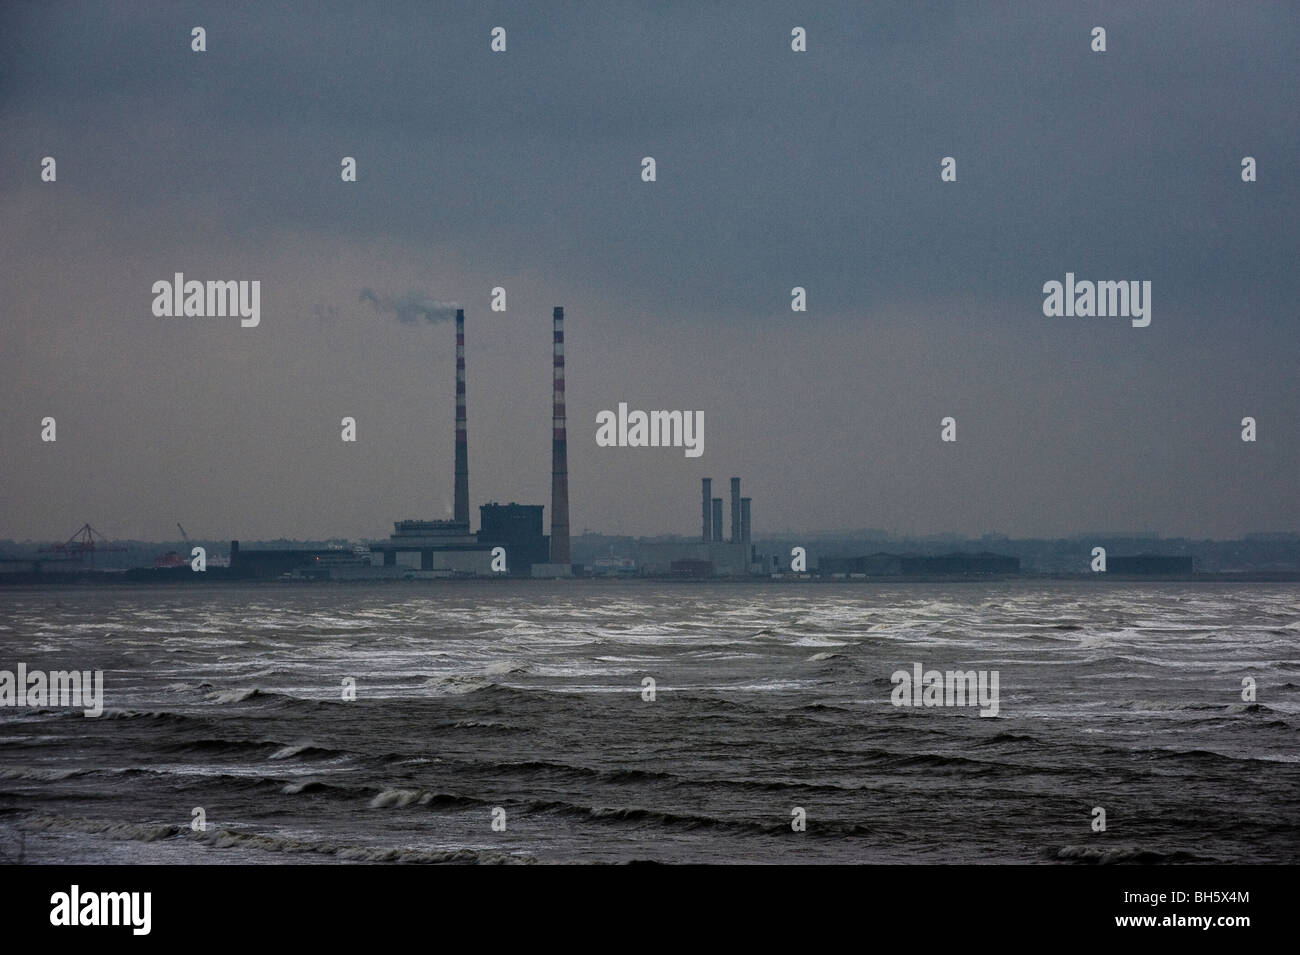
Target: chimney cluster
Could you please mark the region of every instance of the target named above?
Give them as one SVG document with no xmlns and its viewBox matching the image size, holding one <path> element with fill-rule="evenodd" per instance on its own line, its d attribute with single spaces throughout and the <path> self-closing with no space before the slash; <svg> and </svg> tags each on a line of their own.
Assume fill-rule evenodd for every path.
<svg viewBox="0 0 1300 955">
<path fill-rule="evenodd" d="M 724 542 L 723 532 L 722 498 L 712 498 L 712 479 L 707 477 L 702 479 L 702 541 L 707 542 Z M 741 498 L 740 493 L 740 477 L 731 477 L 730 483 L 731 543 L 750 543 L 750 518 L 751 498 Z"/>
</svg>

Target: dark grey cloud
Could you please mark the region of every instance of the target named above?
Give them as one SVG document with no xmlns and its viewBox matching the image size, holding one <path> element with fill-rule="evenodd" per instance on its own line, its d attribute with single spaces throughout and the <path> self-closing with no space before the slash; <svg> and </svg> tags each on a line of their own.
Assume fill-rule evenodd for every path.
<svg viewBox="0 0 1300 955">
<path fill-rule="evenodd" d="M 0 206 L 7 224 L 6 321 L 3 452 L 24 474 L 0 522 L 35 534 L 80 495 L 142 532 L 154 521 L 136 488 L 191 467 L 203 491 L 165 491 L 222 527 L 250 513 L 213 473 L 234 454 L 272 499 L 285 533 L 379 533 L 385 520 L 449 492 L 450 391 L 427 375 L 452 361 L 444 330 L 375 326 L 374 309 L 410 318 L 453 298 L 468 310 L 473 494 L 546 500 L 547 322 L 552 304 L 569 310 L 575 525 L 639 531 L 692 528 L 691 487 L 699 474 L 737 471 L 753 483 L 757 524 L 1044 532 L 1131 525 L 1206 534 L 1295 525 L 1296 324 L 1300 115 L 1294 59 L 1300 28 L 1290 3 L 1031 4 L 223 4 L 5 5 L 0 16 Z M 212 326 L 147 324 L 138 289 L 179 269 L 200 278 L 260 277 L 264 296 L 261 338 Z M 620 400 L 706 410 L 707 455 L 695 464 L 588 448 L 587 420 Z M 1041 315 L 1042 284 L 1065 275 L 1153 281 L 1152 327 Z M 53 403 L 96 422 L 113 474 L 97 479 L 31 446 L 29 418 Z M 392 467 L 381 478 L 341 458 L 323 409 L 367 407 L 363 430 Z M 1245 413 L 1270 422 L 1258 447 L 1228 441 Z M 958 449 L 937 446 L 937 420 L 950 413 L 961 421 Z M 286 471 L 321 474 L 310 494 L 287 490 Z M 58 156 L 58 185 L 35 180 L 40 156 Z M 488 291 L 508 287 L 510 311 L 489 313 Z M 791 26 L 808 28 L 809 53 L 789 52 Z M 509 52 L 490 53 L 489 29 L 507 27 Z M 789 312 L 792 286 L 808 289 L 809 313 Z M 1240 182 L 1241 156 L 1258 158 L 1259 182 Z M 958 183 L 939 182 L 941 157 L 957 157 Z M 189 51 L 191 26 L 208 29 L 208 53 Z M 1108 52 L 1089 51 L 1089 29 L 1107 27 Z M 357 158 L 358 182 L 339 181 L 341 157 Z M 640 159 L 657 159 L 658 182 L 640 182 Z"/>
</svg>

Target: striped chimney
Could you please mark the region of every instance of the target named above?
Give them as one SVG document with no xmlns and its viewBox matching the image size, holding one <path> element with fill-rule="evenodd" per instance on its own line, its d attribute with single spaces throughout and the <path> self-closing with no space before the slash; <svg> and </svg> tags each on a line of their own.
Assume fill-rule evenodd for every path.
<svg viewBox="0 0 1300 955">
<path fill-rule="evenodd" d="M 564 343 L 563 330 L 563 307 L 555 307 L 553 311 L 554 336 L 553 367 L 553 442 L 550 561 L 556 564 L 570 564 L 570 551 L 566 418 L 565 411 Z"/>
<path fill-rule="evenodd" d="M 454 520 L 468 525 L 470 520 L 469 504 L 467 449 L 466 384 L 464 337 L 464 309 L 457 309 L 455 317 L 456 335 L 456 415 L 455 448 Z"/>
</svg>

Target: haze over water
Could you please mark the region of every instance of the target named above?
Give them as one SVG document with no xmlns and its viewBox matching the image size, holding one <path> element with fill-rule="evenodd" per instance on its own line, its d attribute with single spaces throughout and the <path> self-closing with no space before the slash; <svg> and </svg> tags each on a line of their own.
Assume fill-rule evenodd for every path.
<svg viewBox="0 0 1300 955">
<path fill-rule="evenodd" d="M 87 720 L 78 709 L 0 708 L 0 852 L 15 854 L 22 832 L 28 862 L 632 861 L 697 862 L 1032 862 L 1143 861 L 1273 863 L 1300 862 L 1300 586 L 1032 582 L 866 585 L 599 584 L 576 581 L 415 585 L 289 585 L 9 590 L 0 606 L 0 669 L 104 669 L 104 716 Z M 976 708 L 903 708 L 890 704 L 890 674 L 913 667 L 1000 672 L 999 716 L 981 719 Z M 1257 703 L 1241 701 L 1242 678 L 1257 681 Z M 193 808 L 205 809 L 207 832 L 190 830 Z M 806 810 L 807 832 L 791 831 L 793 808 Z M 1095 806 L 1106 809 L 1107 831 L 1091 831 Z M 507 831 L 492 831 L 493 807 L 505 808 Z M 356 679 L 356 702 L 340 699 L 347 678 Z M 655 701 L 642 700 L 645 676 L 657 682 Z"/>
</svg>

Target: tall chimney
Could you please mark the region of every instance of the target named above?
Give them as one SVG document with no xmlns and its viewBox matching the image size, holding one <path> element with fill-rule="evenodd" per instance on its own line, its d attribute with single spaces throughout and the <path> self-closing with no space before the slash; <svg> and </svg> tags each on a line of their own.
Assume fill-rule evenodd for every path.
<svg viewBox="0 0 1300 955">
<path fill-rule="evenodd" d="M 551 563 L 562 564 L 570 563 L 567 451 L 567 439 L 565 405 L 563 307 L 555 307 L 553 311 L 554 341 L 553 352 L 553 446 L 550 557 Z"/>
<path fill-rule="evenodd" d="M 722 542 L 723 538 L 722 498 L 713 498 L 711 503 L 712 507 L 712 528 L 713 540 L 716 542 Z"/>
<path fill-rule="evenodd" d="M 457 309 L 455 318 L 456 332 L 456 415 L 455 448 L 454 520 L 469 525 L 470 519 L 469 506 L 467 448 L 466 385 L 464 338 L 464 309 Z"/>
<path fill-rule="evenodd" d="M 702 478 L 702 538 L 704 542 L 708 542 L 712 539 L 711 502 L 711 478 Z"/>
<path fill-rule="evenodd" d="M 731 539 L 731 543 L 738 543 L 742 541 L 741 528 L 740 477 L 732 477 L 730 481 Z"/>
<path fill-rule="evenodd" d="M 747 544 L 751 541 L 751 498 L 745 497 L 741 499 L 741 541 Z"/>
</svg>

